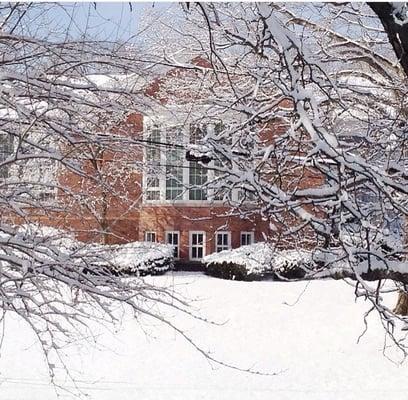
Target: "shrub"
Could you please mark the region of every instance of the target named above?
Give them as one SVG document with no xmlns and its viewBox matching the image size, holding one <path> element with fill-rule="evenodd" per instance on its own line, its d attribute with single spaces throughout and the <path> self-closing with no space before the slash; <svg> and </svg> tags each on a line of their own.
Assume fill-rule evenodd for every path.
<svg viewBox="0 0 408 400">
<path fill-rule="evenodd" d="M 211 276 L 224 279 L 244 281 L 249 281 L 258 280 L 262 278 L 263 274 L 259 273 L 249 272 L 245 266 L 229 262 L 225 262 L 217 263 L 215 262 L 207 264 L 206 274 Z"/>
<path fill-rule="evenodd" d="M 271 276 L 276 279 L 301 279 L 305 277 L 307 273 L 315 267 L 310 252 L 305 250 L 276 250 L 271 244 L 265 243 L 258 243 L 241 247 L 236 249 L 223 251 L 219 253 L 214 253 L 205 257 L 203 261 L 206 265 L 206 274 L 224 279 L 245 280 L 243 281 L 259 280 L 266 276 Z"/>
<path fill-rule="evenodd" d="M 310 252 L 305 250 L 282 250 L 280 251 L 276 251 L 274 256 L 273 263 L 272 267 L 277 279 L 301 279 L 305 277 L 307 273 L 313 270 L 315 266 Z"/>
</svg>

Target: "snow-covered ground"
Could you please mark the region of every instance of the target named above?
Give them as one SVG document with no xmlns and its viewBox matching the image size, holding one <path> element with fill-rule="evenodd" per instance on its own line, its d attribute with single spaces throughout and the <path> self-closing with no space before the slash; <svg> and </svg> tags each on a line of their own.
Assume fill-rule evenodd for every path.
<svg viewBox="0 0 408 400">
<path fill-rule="evenodd" d="M 196 300 L 194 304 L 200 313 L 225 324 L 220 327 L 178 316 L 176 320 L 203 348 L 211 351 L 213 356 L 241 367 L 280 373 L 276 376 L 256 376 L 212 365 L 171 329 L 146 318 L 136 321 L 128 314 L 118 331 L 98 330 L 98 348 L 85 342 L 75 344 L 65 349 L 72 374 L 78 379 L 78 387 L 93 400 L 198 400 L 272 400 L 329 400 L 333 399 L 406 400 L 408 396 L 408 364 L 398 365 L 388 360 L 382 353 L 384 336 L 377 317 L 369 317 L 369 330 L 357 345 L 356 340 L 364 328 L 362 315 L 370 306 L 362 301 L 354 302 L 353 289 L 341 281 L 319 281 L 290 283 L 266 281 L 260 282 L 242 282 L 221 280 L 197 274 L 174 273 L 147 279 L 161 285 L 172 285 L 177 290 Z M 0 356 L 0 400 L 45 400 L 56 399 L 55 391 L 48 383 L 47 370 L 35 339 L 23 322 L 8 317 L 5 322 L 5 333 Z M 62 393 L 62 399 L 75 399 L 70 393 Z M 398 356 L 391 350 L 387 354 L 398 361 Z M 71 389 L 72 383 L 65 383 Z"/>
</svg>

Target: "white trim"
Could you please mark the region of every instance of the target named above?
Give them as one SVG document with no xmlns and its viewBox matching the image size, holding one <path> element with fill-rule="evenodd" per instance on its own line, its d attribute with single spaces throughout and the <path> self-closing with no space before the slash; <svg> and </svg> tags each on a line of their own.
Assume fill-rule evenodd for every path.
<svg viewBox="0 0 408 400">
<path fill-rule="evenodd" d="M 177 257 L 174 257 L 175 260 L 180 259 L 180 231 L 165 231 L 165 242 L 166 244 L 170 244 L 174 246 L 174 244 L 173 243 L 169 243 L 167 234 L 176 234 L 178 238 L 177 249 Z"/>
<path fill-rule="evenodd" d="M 145 231 L 144 234 L 144 241 L 149 242 L 156 243 L 157 241 L 157 235 L 156 231 Z M 148 240 L 147 236 L 150 234 L 153 234 L 154 236 L 155 241 L 154 239 L 154 241 Z"/>
<path fill-rule="evenodd" d="M 189 231 L 189 260 L 194 261 L 202 260 L 202 259 L 206 254 L 206 232 L 204 231 Z M 195 246 L 199 247 L 202 247 L 203 251 L 203 253 L 202 258 L 193 258 L 192 255 L 192 238 L 194 234 L 202 234 L 203 236 L 203 241 L 201 246 L 197 245 Z"/>
<path fill-rule="evenodd" d="M 216 231 L 215 234 L 215 252 L 224 251 L 222 250 L 227 250 L 231 249 L 231 232 L 229 231 Z M 218 245 L 218 235 L 227 235 L 227 239 L 228 241 L 227 246 L 222 245 Z M 220 249 L 220 250 L 217 249 L 221 248 Z"/>
<path fill-rule="evenodd" d="M 251 241 L 250 245 L 251 244 L 255 243 L 254 242 L 254 232 L 252 231 L 241 231 L 240 234 L 240 246 L 241 246 L 245 245 L 242 242 L 242 236 L 243 234 L 248 235 L 250 235 Z"/>
</svg>

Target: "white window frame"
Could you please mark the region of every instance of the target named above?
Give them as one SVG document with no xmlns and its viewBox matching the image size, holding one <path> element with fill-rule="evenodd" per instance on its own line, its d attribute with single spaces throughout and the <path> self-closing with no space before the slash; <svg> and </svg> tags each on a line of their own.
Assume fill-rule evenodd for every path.
<svg viewBox="0 0 408 400">
<path fill-rule="evenodd" d="M 165 240 L 166 244 L 170 244 L 171 245 L 177 249 L 177 255 L 173 257 L 175 258 L 173 259 L 179 259 L 180 257 L 180 231 L 165 231 Z M 169 242 L 168 237 L 169 234 L 173 235 L 177 235 L 178 239 L 178 241 L 177 245 L 173 245 L 175 244 Z"/>
<path fill-rule="evenodd" d="M 198 261 L 205 257 L 206 253 L 206 232 L 204 231 L 189 231 L 189 260 L 194 261 Z M 198 246 L 199 245 L 194 245 L 197 247 L 202 247 L 203 252 L 202 253 L 202 257 L 200 258 L 194 258 L 192 257 L 193 241 L 193 235 L 195 235 L 196 234 L 202 234 L 203 236 L 203 240 L 202 245 Z"/>
<path fill-rule="evenodd" d="M 208 206 L 209 203 L 224 204 L 223 199 L 214 199 L 215 190 L 208 187 L 206 189 L 206 199 L 190 200 L 190 162 L 183 157 L 183 162 L 182 166 L 183 174 L 183 188 L 182 195 L 176 199 L 166 199 L 166 158 L 165 151 L 160 151 L 160 167 L 157 176 L 159 183 L 159 199 L 151 200 L 146 197 L 149 190 L 147 186 L 147 172 L 143 173 L 142 181 L 143 193 L 143 203 L 150 204 L 175 204 L 186 203 L 189 205 L 203 205 Z M 166 128 L 178 126 L 178 122 L 164 116 L 148 117 L 145 116 L 143 122 L 143 136 L 146 141 L 148 139 L 150 131 L 155 125 L 159 127 L 161 135 L 160 141 L 165 142 Z M 183 137 L 182 144 L 188 145 L 190 137 L 190 125 L 184 127 L 182 133 Z M 211 168 L 215 163 L 209 162 L 208 167 L 206 182 L 214 181 L 214 170 Z M 238 189 L 233 189 L 232 196 L 233 201 L 238 201 Z M 147 155 L 145 146 L 143 153 L 143 157 L 145 161 Z M 214 129 L 210 123 L 207 128 Z"/>
<path fill-rule="evenodd" d="M 143 171 L 142 181 L 143 193 L 143 202 L 151 204 L 160 203 L 163 195 L 162 181 L 163 179 L 163 171 L 161 170 L 161 166 L 163 163 L 163 156 L 160 150 L 160 161 L 159 170 L 157 173 L 157 178 L 159 183 L 158 187 L 152 188 L 148 187 L 148 183 L 149 175 L 147 171 Z M 161 126 L 162 124 L 161 120 L 151 119 L 144 116 L 143 123 L 143 139 L 147 141 L 149 138 L 152 128 L 156 125 Z M 159 199 L 148 199 L 148 192 L 156 192 L 157 190 L 159 193 Z M 144 146 L 143 153 L 143 158 L 144 162 L 146 161 L 148 148 L 147 146 Z M 160 142 L 162 139 L 160 135 Z"/>
<path fill-rule="evenodd" d="M 153 243 L 157 243 L 157 235 L 156 231 L 145 231 L 144 234 L 144 241 L 146 242 Z M 154 235 L 154 241 L 150 240 L 148 240 L 148 236 L 150 235 Z"/>
<path fill-rule="evenodd" d="M 220 252 L 226 250 L 230 250 L 231 248 L 231 232 L 229 231 L 216 231 L 215 234 L 215 252 Z M 221 244 L 223 245 L 219 245 L 218 242 L 218 235 L 227 235 L 227 245 Z"/>
<path fill-rule="evenodd" d="M 254 242 L 254 232 L 252 231 L 241 231 L 240 234 L 240 246 L 242 246 L 244 245 L 242 239 L 242 235 L 249 235 L 250 237 L 251 243 L 249 244 L 253 244 Z M 248 244 L 249 243 L 245 244 L 248 245 Z"/>
</svg>

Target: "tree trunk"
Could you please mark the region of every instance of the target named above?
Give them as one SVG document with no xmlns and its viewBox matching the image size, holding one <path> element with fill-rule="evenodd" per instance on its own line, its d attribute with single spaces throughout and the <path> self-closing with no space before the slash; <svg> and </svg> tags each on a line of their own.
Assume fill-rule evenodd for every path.
<svg viewBox="0 0 408 400">
<path fill-rule="evenodd" d="M 408 314 L 408 293 L 403 290 L 400 290 L 399 293 L 398 297 L 397 304 L 393 311 L 395 313 L 403 316 L 407 316 Z"/>
<path fill-rule="evenodd" d="M 405 20 L 406 17 L 395 14 L 395 7 L 394 3 L 382 2 L 369 2 L 367 3 L 376 14 L 380 20 L 388 37 L 388 39 L 393 48 L 396 55 L 406 75 L 408 78 L 408 24 Z"/>
</svg>

